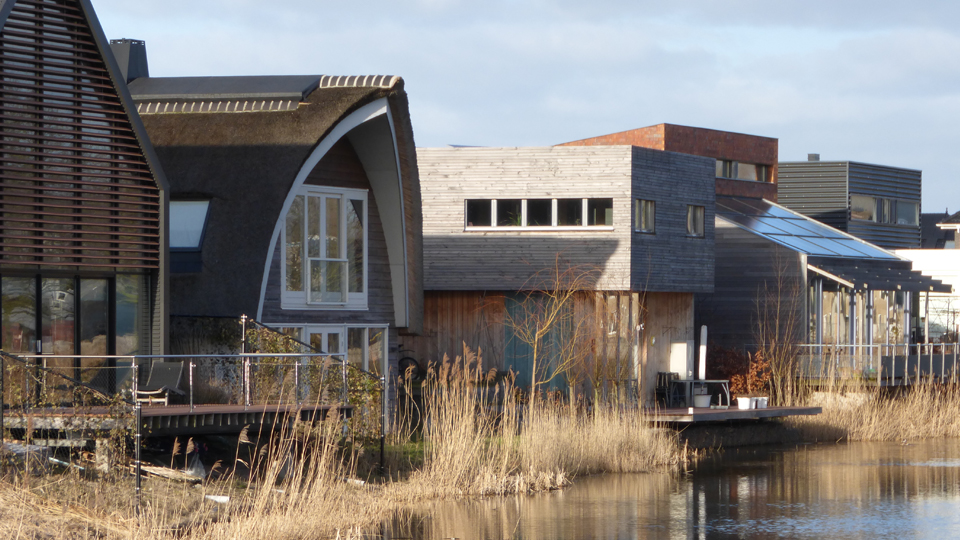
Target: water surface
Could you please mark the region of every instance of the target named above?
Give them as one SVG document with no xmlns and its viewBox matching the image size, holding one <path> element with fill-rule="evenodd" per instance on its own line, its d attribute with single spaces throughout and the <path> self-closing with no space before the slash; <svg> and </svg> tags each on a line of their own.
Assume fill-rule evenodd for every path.
<svg viewBox="0 0 960 540">
<path fill-rule="evenodd" d="M 960 440 L 948 439 L 909 444 L 893 443 L 861 443 L 793 446 L 788 448 L 730 449 L 702 461 L 693 473 L 685 475 L 650 474 L 608 475 L 578 479 L 572 487 L 552 493 L 429 504 L 387 526 L 387 537 L 419 539 L 609 539 L 657 538 L 672 539 L 719 538 L 960 538 Z"/>
</svg>

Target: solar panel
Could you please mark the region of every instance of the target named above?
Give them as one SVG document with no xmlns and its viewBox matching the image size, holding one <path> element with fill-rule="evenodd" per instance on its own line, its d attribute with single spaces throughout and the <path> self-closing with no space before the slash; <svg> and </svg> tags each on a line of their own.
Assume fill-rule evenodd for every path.
<svg viewBox="0 0 960 540">
<path fill-rule="evenodd" d="M 716 214 L 746 230 L 780 244 L 812 256 L 900 260 L 897 256 L 815 220 L 766 200 L 719 196 L 716 200 Z"/>
</svg>

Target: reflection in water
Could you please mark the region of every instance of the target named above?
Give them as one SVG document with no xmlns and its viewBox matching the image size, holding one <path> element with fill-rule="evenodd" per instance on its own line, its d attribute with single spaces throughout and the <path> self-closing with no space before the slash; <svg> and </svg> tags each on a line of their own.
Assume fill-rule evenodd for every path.
<svg viewBox="0 0 960 540">
<path fill-rule="evenodd" d="M 401 517 L 388 528 L 390 538 L 532 539 L 735 538 L 854 538 L 889 537 L 945 538 L 960 535 L 960 440 L 937 440 L 905 445 L 897 443 L 856 443 L 833 446 L 803 446 L 786 449 L 733 449 L 703 461 L 693 474 L 680 477 L 662 474 L 610 475 L 580 479 L 567 490 L 545 494 L 429 504 Z"/>
</svg>

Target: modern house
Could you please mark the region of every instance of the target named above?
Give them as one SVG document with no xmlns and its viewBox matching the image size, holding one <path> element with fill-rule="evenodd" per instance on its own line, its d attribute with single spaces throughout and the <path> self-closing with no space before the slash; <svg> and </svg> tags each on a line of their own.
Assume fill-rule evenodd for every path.
<svg viewBox="0 0 960 540">
<path fill-rule="evenodd" d="M 733 348 L 755 347 L 766 304 L 785 309 L 781 323 L 790 320 L 789 336 L 777 336 L 801 343 L 842 346 L 883 343 L 906 343 L 916 336 L 919 323 L 915 301 L 919 292 L 950 291 L 950 286 L 912 270 L 910 261 L 867 242 L 872 238 L 884 239 L 888 245 L 919 240 L 919 221 L 913 213 L 919 212 L 920 172 L 848 162 L 778 163 L 777 139 L 691 127 L 664 124 L 572 142 L 566 145 L 628 144 L 716 158 L 715 288 L 710 294 L 697 294 L 697 326 L 707 325 L 711 343 Z M 853 217 L 848 202 L 858 201 L 888 217 L 874 221 Z M 801 214 L 819 218 L 842 217 L 823 221 L 835 229 Z"/>
<path fill-rule="evenodd" d="M 889 249 L 919 248 L 921 236 L 920 221 L 920 207 L 922 172 L 918 170 L 849 161 L 821 161 L 818 154 L 809 154 L 808 161 L 780 163 L 777 179 L 778 202 L 789 208 L 881 247 Z"/>
<path fill-rule="evenodd" d="M 149 78 L 144 43 L 121 39 L 113 44 L 119 58 L 126 59 L 129 85 L 138 110 L 171 182 L 171 248 L 170 308 L 173 321 L 186 321 L 184 331 L 203 326 L 192 323 L 246 315 L 295 337 L 328 354 L 346 356 L 359 367 L 378 373 L 396 372 L 399 332 L 419 332 L 422 322 L 421 224 L 420 190 L 412 132 L 403 80 L 393 76 L 344 77 L 320 76 Z"/>
<path fill-rule="evenodd" d="M 715 159 L 716 195 L 721 196 L 732 196 L 762 198 L 776 202 L 777 196 L 778 139 L 710 129 L 669 124 L 658 124 L 651 126 L 565 143 L 559 146 L 628 145 L 658 150 L 701 156 Z"/>
<path fill-rule="evenodd" d="M 5 352 L 26 354 L 89 355 L 165 354 L 167 323 L 167 182 L 89 0 L 11 0 L 0 3 L 0 61 L 3 67 L 2 121 L 3 150 L 0 172 L 0 302 L 2 309 L 2 347 Z M 115 361 L 89 358 L 51 360 L 47 365 L 76 377 L 82 367 L 99 367 Z"/>
<path fill-rule="evenodd" d="M 428 362 L 461 355 L 464 345 L 481 351 L 485 367 L 517 371 L 519 386 L 530 386 L 534 371 L 538 383 L 550 379 L 550 388 L 639 382 L 644 401 L 652 401 L 657 371 L 676 371 L 688 376 L 693 371 L 693 296 L 713 290 L 713 229 L 715 165 L 713 159 L 622 145 L 595 147 L 466 148 L 421 148 L 417 150 L 424 201 L 424 259 L 425 317 L 423 336 L 404 340 L 404 346 L 417 359 Z M 560 350 L 575 334 L 585 346 L 580 350 Z M 571 289 L 579 291 L 560 307 L 555 300 Z M 552 328 L 537 343 L 529 335 L 552 324 Z"/>
</svg>

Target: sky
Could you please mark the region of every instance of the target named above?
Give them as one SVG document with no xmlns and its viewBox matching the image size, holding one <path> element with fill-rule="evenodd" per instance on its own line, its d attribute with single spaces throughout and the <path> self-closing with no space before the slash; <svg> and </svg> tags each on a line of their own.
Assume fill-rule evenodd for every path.
<svg viewBox="0 0 960 540">
<path fill-rule="evenodd" d="M 805 160 L 808 153 L 819 153 L 822 160 L 851 160 L 923 170 L 922 212 L 960 211 L 960 139 L 960 1 L 714 0 L 657 1 L 645 0 L 370 0 L 363 2 L 312 0 L 92 0 L 107 37 L 146 40 L 151 76 L 314 74 L 343 75 L 389 74 L 404 77 L 417 145 L 543 146 L 661 123 L 688 125 L 778 138 L 781 161 Z"/>
</svg>

